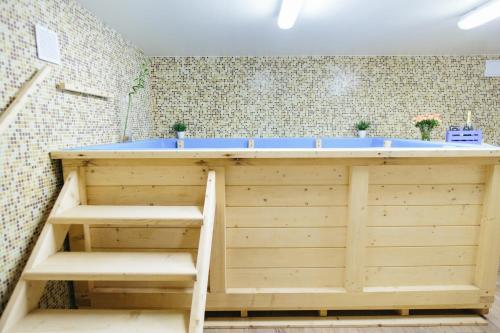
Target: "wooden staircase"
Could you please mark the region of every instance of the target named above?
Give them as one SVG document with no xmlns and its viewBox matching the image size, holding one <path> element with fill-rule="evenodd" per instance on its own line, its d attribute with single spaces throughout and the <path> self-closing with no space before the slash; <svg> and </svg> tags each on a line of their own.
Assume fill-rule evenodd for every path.
<svg viewBox="0 0 500 333">
<path fill-rule="evenodd" d="M 34 333 L 63 332 L 82 333 L 109 332 L 126 333 L 131 332 L 198 333 L 203 331 L 204 318 L 215 211 L 215 171 L 208 171 L 204 208 L 192 206 L 97 206 L 85 205 L 86 201 L 82 187 L 83 182 L 75 170 L 69 174 L 50 215 L 44 227 L 0 321 L 0 333 Z M 46 284 L 49 280 L 88 281 L 193 281 L 191 312 L 180 310 L 103 310 L 98 309 L 72 310 L 45 310 L 37 309 Z M 197 259 L 195 264 L 192 253 L 168 252 L 60 252 L 70 226 L 76 224 L 87 226 L 99 224 L 125 224 L 145 226 L 201 227 Z"/>
</svg>

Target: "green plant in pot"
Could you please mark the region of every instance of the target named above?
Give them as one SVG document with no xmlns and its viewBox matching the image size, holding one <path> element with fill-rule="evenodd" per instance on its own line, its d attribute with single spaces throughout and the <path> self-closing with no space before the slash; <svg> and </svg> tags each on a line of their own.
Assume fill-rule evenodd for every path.
<svg viewBox="0 0 500 333">
<path fill-rule="evenodd" d="M 356 122 L 355 128 L 357 129 L 358 133 L 358 137 L 363 138 L 367 137 L 366 136 L 367 130 L 370 128 L 371 124 L 370 122 L 361 120 L 363 121 Z"/>
<path fill-rule="evenodd" d="M 438 114 L 427 114 L 429 115 L 425 115 L 414 117 L 412 120 L 414 124 L 415 127 L 419 128 L 421 135 L 421 139 L 425 141 L 430 141 L 431 139 L 431 133 L 434 128 L 438 126 L 441 122 L 440 115 Z"/>
<path fill-rule="evenodd" d="M 183 122 L 178 121 L 173 125 L 173 129 L 176 133 L 178 139 L 184 139 L 185 135 L 185 132 L 187 128 L 186 124 Z"/>
<path fill-rule="evenodd" d="M 133 85 L 131 89 L 128 94 L 128 104 L 124 127 L 122 137 L 122 141 L 125 142 L 131 140 L 131 135 L 128 128 L 129 122 L 129 118 L 132 105 L 132 97 L 140 90 L 145 88 L 145 84 L 147 79 L 149 75 L 149 70 L 150 64 L 149 60 L 145 60 L 141 65 L 139 75 L 133 80 Z"/>
</svg>

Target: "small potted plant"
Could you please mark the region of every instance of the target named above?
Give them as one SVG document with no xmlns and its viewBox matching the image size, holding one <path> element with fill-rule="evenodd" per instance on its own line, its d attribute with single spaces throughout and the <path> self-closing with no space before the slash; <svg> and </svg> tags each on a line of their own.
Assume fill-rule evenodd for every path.
<svg viewBox="0 0 500 333">
<path fill-rule="evenodd" d="M 184 139 L 185 135 L 185 132 L 187 127 L 185 123 L 180 121 L 178 121 L 173 125 L 173 129 L 176 133 L 178 139 Z"/>
<path fill-rule="evenodd" d="M 358 132 L 358 136 L 361 138 L 365 138 L 367 129 L 370 127 L 371 123 L 367 121 L 359 121 L 355 126 Z"/>
<path fill-rule="evenodd" d="M 430 141 L 431 137 L 431 131 L 440 124 L 441 120 L 439 114 L 427 114 L 429 115 L 425 115 L 414 117 L 412 120 L 414 124 L 415 127 L 419 128 L 419 129 L 421 133 L 421 139 L 425 141 Z"/>
</svg>

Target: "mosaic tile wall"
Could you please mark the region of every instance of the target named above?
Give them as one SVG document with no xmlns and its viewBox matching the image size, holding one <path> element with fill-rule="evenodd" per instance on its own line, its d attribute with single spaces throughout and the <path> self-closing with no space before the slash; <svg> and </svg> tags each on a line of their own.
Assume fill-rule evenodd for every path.
<svg viewBox="0 0 500 333">
<path fill-rule="evenodd" d="M 468 110 L 472 111 L 474 126 L 484 129 L 486 142 L 500 144 L 500 78 L 484 78 L 484 63 L 486 56 L 467 57 L 420 56 L 416 57 L 233 57 L 153 58 L 152 82 L 155 110 L 156 136 L 172 136 L 170 128 L 175 121 L 181 119 L 188 123 L 188 135 L 200 137 L 217 137 L 242 136 L 246 137 L 299 136 L 355 136 L 354 124 L 361 119 L 372 121 L 373 126 L 370 135 L 404 138 L 419 138 L 419 131 L 410 123 L 413 116 L 429 113 L 440 113 L 445 124 L 433 132 L 433 139 L 444 140 L 445 127 L 453 124 L 464 125 Z M 499 55 L 487 58 L 500 59 Z"/>
<path fill-rule="evenodd" d="M 52 65 L 52 72 L 42 85 L 31 98 L 7 133 L 0 133 L 0 311 L 5 305 L 62 183 L 60 164 L 49 159 L 48 151 L 73 146 L 114 142 L 118 141 L 123 116 L 127 106 L 126 97 L 134 77 L 138 74 L 141 62 L 145 60 L 143 53 L 72 0 L 0 0 L 0 112 L 4 111 L 22 84 L 39 68 L 46 63 L 37 59 L 33 23 L 39 23 L 58 33 L 62 60 L 61 65 Z M 150 92 L 149 88 L 140 93 L 134 100 L 133 129 L 132 133 L 135 138 L 149 137 L 152 129 L 151 117 Z M 111 100 L 60 92 L 55 89 L 55 84 L 65 80 L 104 90 L 113 95 Z M 66 306 L 68 298 L 66 285 L 52 283 L 42 303 L 45 307 Z"/>
</svg>

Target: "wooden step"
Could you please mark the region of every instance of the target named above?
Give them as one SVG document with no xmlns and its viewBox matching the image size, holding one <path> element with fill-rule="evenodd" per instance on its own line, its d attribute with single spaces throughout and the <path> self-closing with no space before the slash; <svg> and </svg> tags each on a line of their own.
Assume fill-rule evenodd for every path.
<svg viewBox="0 0 500 333">
<path fill-rule="evenodd" d="M 177 333 L 188 332 L 188 314 L 183 311 L 157 310 L 36 310 L 29 314 L 10 330 L 9 333 L 45 333 L 54 332 L 63 333 L 67 332 L 76 333 L 102 333 L 106 332 L 127 333 L 136 333 L 140 332 L 155 333 Z"/>
<path fill-rule="evenodd" d="M 196 277 L 196 270 L 193 257 L 190 253 L 176 252 L 163 253 L 113 252 L 60 252 L 51 256 L 44 261 L 25 271 L 23 277 L 27 280 L 59 280 L 92 281 L 194 281 Z"/>
<path fill-rule="evenodd" d="M 202 225 L 203 216 L 202 209 L 197 206 L 136 206 L 80 205 L 62 212 L 49 219 L 49 223 L 58 224 L 122 224 L 145 225 L 163 225 L 175 227 L 196 227 Z"/>
</svg>

